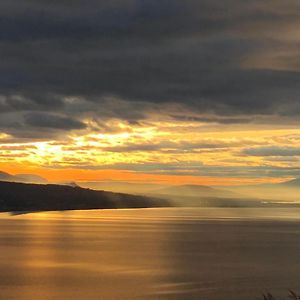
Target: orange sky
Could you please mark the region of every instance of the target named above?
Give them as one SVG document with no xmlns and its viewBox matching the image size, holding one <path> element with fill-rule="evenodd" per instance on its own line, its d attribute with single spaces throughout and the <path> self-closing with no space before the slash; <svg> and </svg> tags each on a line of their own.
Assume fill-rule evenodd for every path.
<svg viewBox="0 0 300 300">
<path fill-rule="evenodd" d="M 215 185 L 227 185 L 254 184 L 270 182 L 280 182 L 284 180 L 278 178 L 256 178 L 252 179 L 250 178 L 218 177 L 196 176 L 161 175 L 140 173 L 120 170 L 94 170 L 66 169 L 55 169 L 29 168 L 18 165 L 2 165 L 2 171 L 12 174 L 30 173 L 41 176 L 51 182 L 80 181 L 117 181 L 149 183 L 177 185 L 184 184 Z"/>
<path fill-rule="evenodd" d="M 119 121 L 115 123 L 116 131 L 111 133 L 98 133 L 89 128 L 82 132 L 68 132 L 63 139 L 59 138 L 40 141 L 29 141 L 23 142 L 17 141 L 7 142 L 8 135 L 0 136 L 0 170 L 13 174 L 28 173 L 39 175 L 52 182 L 71 181 L 96 181 L 103 180 L 151 182 L 169 184 L 231 185 L 273 182 L 278 182 L 293 178 L 293 174 L 286 174 L 285 169 L 294 168 L 300 165 L 297 152 L 300 145 L 299 139 L 300 130 L 296 128 L 284 128 L 284 126 L 263 126 L 259 127 L 252 125 L 220 125 L 186 121 L 162 121 L 154 119 L 144 123 L 130 125 Z M 279 154 L 287 151 L 292 155 Z"/>
</svg>

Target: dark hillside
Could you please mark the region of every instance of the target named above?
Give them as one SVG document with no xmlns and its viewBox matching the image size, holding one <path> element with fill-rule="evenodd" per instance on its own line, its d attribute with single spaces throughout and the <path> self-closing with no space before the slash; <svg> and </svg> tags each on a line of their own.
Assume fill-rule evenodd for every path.
<svg viewBox="0 0 300 300">
<path fill-rule="evenodd" d="M 101 191 L 96 191 L 77 187 L 57 185 L 47 185 L 31 184 L 4 182 L 0 182 L 0 211 L 32 211 L 55 210 L 95 209 L 122 208 L 135 208 L 158 207 L 169 206 L 168 202 L 164 200 L 147 197 Z"/>
</svg>

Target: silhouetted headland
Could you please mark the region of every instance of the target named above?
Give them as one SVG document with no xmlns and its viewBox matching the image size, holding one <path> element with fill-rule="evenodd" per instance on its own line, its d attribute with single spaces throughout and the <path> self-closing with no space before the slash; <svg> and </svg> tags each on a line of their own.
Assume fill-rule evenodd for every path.
<svg viewBox="0 0 300 300">
<path fill-rule="evenodd" d="M 39 211 L 62 210 L 106 209 L 121 208 L 135 208 L 166 207 L 170 205 L 167 200 L 159 199 L 148 197 L 133 195 L 86 189 L 76 186 L 69 186 L 49 184 L 48 185 L 5 182 L 0 182 L 0 211 L 4 212 L 11 211 Z"/>
</svg>

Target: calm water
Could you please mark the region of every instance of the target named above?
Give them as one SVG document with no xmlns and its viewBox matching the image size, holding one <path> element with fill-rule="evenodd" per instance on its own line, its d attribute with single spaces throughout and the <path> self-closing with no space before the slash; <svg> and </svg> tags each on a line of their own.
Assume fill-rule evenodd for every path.
<svg viewBox="0 0 300 300">
<path fill-rule="evenodd" d="M 37 213 L 21 215 L 0 214 L 0 299 L 11 299 L 107 299 L 194 299 L 215 300 L 256 299 L 262 292 L 269 290 L 279 295 L 290 288 L 300 292 L 300 209 L 183 209 L 159 209 L 90 211 Z"/>
</svg>

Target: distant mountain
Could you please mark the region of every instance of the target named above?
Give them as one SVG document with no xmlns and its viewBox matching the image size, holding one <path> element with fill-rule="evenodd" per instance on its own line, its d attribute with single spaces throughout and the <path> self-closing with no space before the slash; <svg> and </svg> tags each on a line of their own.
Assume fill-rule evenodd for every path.
<svg viewBox="0 0 300 300">
<path fill-rule="evenodd" d="M 180 196 L 185 197 L 183 196 L 194 197 L 219 197 L 226 198 L 231 197 L 235 197 L 239 196 L 235 193 L 230 191 L 213 188 L 208 186 L 200 185 L 180 185 L 176 186 L 171 186 L 157 190 L 154 192 L 157 194 L 176 196 Z"/>
<path fill-rule="evenodd" d="M 247 197 L 252 197 L 264 199 L 269 199 L 285 201 L 293 201 L 300 202 L 300 179 L 299 178 L 288 181 L 279 183 L 265 183 L 263 184 L 249 185 L 231 186 L 230 189 L 231 190 Z"/>
<path fill-rule="evenodd" d="M 3 181 L 13 181 L 14 177 L 14 176 L 9 174 L 5 172 L 0 171 L 0 180 Z"/>
<path fill-rule="evenodd" d="M 85 181 L 87 182 L 75 182 L 80 186 L 85 188 L 89 188 L 97 190 L 104 190 L 108 191 L 121 193 L 138 194 L 147 194 L 147 193 L 160 188 L 165 187 L 165 185 L 158 184 L 152 183 L 128 182 L 120 181 L 93 181 L 89 182 Z"/>
<path fill-rule="evenodd" d="M 0 180 L 3 181 L 12 182 L 31 183 L 35 183 L 44 184 L 48 182 L 46 179 L 40 176 L 32 174 L 22 174 L 12 175 L 8 173 L 0 171 Z"/>
<path fill-rule="evenodd" d="M 137 196 L 133 195 L 91 190 L 78 187 L 66 186 L 50 184 L 45 185 L 39 184 L 29 184 L 0 181 L 0 211 L 36 211 L 90 209 L 126 208 L 168 207 L 169 205 L 168 201 L 149 197 Z"/>
<path fill-rule="evenodd" d="M 18 174 L 13 177 L 15 178 L 21 182 L 28 183 L 39 183 L 44 184 L 48 182 L 46 179 L 40 176 L 32 174 Z"/>
<path fill-rule="evenodd" d="M 280 198 L 272 200 L 264 197 L 255 197 L 250 193 L 240 194 L 242 193 L 234 192 L 228 190 L 199 185 L 179 185 L 161 189 L 155 194 L 147 194 L 166 199 L 175 207 L 249 207 L 299 207 L 300 203 L 291 201 L 287 202 L 283 202 Z"/>
<path fill-rule="evenodd" d="M 238 189 L 251 188 L 260 189 L 264 188 L 271 189 L 277 188 L 275 189 L 281 189 L 284 187 L 299 187 L 300 189 L 300 178 L 296 178 L 291 180 L 278 183 L 266 183 L 258 184 L 244 185 L 234 186 L 230 186 L 230 189 Z"/>
</svg>

